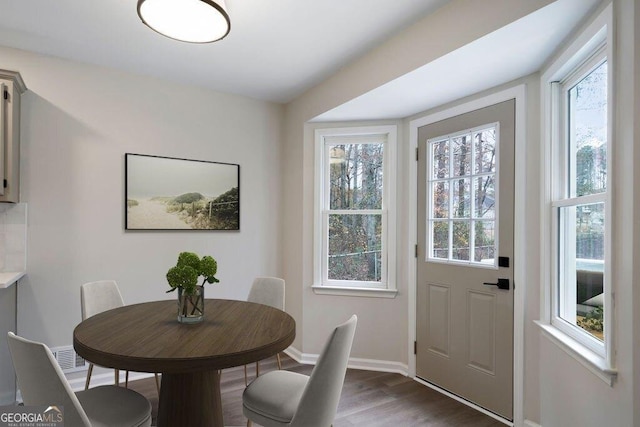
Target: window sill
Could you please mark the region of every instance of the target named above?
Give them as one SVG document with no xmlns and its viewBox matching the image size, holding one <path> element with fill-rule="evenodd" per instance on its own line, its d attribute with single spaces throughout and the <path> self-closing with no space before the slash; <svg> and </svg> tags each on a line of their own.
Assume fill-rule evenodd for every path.
<svg viewBox="0 0 640 427">
<path fill-rule="evenodd" d="M 346 287 L 327 286 L 313 285 L 312 288 L 314 293 L 321 295 L 332 295 L 349 296 L 364 297 L 387 298 L 395 298 L 397 294 L 397 290 L 393 290 L 377 288 L 368 288 Z"/>
<path fill-rule="evenodd" d="M 610 367 L 606 360 L 572 338 L 566 335 L 556 328 L 549 324 L 541 321 L 534 322 L 542 329 L 544 335 L 553 343 L 585 367 L 608 385 L 612 386 L 618 374 L 617 370 Z"/>
</svg>

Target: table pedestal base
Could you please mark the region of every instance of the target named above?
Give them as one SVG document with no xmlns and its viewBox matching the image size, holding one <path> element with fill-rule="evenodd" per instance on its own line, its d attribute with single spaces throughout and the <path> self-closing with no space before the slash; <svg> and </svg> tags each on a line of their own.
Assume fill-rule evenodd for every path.
<svg viewBox="0 0 640 427">
<path fill-rule="evenodd" d="M 220 390 L 220 372 L 215 370 L 202 372 L 179 374 L 162 374 L 161 388 L 158 409 L 157 427 L 224 427 L 223 420 Z"/>
</svg>

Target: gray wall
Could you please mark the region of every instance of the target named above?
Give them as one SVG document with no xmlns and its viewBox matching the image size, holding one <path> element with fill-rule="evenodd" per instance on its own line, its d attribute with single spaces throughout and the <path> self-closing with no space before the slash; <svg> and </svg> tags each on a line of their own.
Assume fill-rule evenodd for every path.
<svg viewBox="0 0 640 427">
<path fill-rule="evenodd" d="M 22 200 L 28 204 L 27 276 L 19 284 L 18 328 L 22 335 L 54 346 L 71 345 L 73 327 L 80 321 L 79 287 L 84 282 L 103 279 L 116 279 L 127 303 L 173 298 L 175 294 L 167 294 L 166 271 L 174 265 L 180 251 L 190 251 L 211 255 L 218 259 L 220 284 L 208 285 L 207 296 L 244 300 L 255 275 L 279 275 L 280 137 L 284 109 L 279 105 L 175 83 L 0 47 L 2 67 L 20 72 L 30 90 L 23 97 L 22 120 Z M 224 232 L 199 231 L 189 232 L 124 232 L 124 156 L 127 152 L 235 163 L 241 166 L 241 230 Z"/>
</svg>

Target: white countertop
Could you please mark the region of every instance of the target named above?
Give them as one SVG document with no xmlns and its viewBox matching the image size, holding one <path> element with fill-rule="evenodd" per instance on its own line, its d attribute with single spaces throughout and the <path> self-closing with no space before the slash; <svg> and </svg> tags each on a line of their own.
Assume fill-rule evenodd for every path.
<svg viewBox="0 0 640 427">
<path fill-rule="evenodd" d="M 22 272 L 0 272 L 0 289 L 9 287 L 15 283 L 26 274 L 23 270 Z"/>
</svg>

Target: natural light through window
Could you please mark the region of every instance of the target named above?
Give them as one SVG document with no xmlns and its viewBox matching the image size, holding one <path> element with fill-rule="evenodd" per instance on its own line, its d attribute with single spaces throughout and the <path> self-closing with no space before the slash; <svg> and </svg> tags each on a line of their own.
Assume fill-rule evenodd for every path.
<svg viewBox="0 0 640 427">
<path fill-rule="evenodd" d="M 428 237 L 429 247 L 428 256 L 430 260 L 472 263 L 496 266 L 497 242 L 496 218 L 497 206 L 496 177 L 498 124 L 491 124 L 479 128 L 467 130 L 458 134 L 428 140 L 429 157 L 428 210 L 429 216 Z"/>
<path fill-rule="evenodd" d="M 395 173 L 392 162 L 395 139 L 395 126 L 392 133 L 389 127 L 330 129 L 316 132 L 317 155 L 316 176 L 317 209 L 316 214 L 316 287 L 331 287 L 382 290 L 395 289 L 393 277 L 395 269 L 395 255 L 391 250 L 394 244 L 393 221 L 394 216 L 392 191 Z"/>
<path fill-rule="evenodd" d="M 384 143 L 355 143 L 328 146 L 330 163 L 329 184 L 330 203 L 328 215 L 328 236 L 329 242 L 328 265 L 328 280 L 348 280 L 380 283 L 383 269 L 382 244 L 383 213 L 382 208 Z"/>
<path fill-rule="evenodd" d="M 605 280 L 605 253 L 607 182 L 607 137 L 608 133 L 607 112 L 607 62 L 602 53 L 595 60 L 578 70 L 577 74 L 560 85 L 561 98 L 564 102 L 562 122 L 564 131 L 564 175 L 558 178 L 563 182 L 558 196 L 554 202 L 558 223 L 558 293 L 557 316 L 564 321 L 581 329 L 600 342 L 604 342 L 605 302 L 604 296 Z"/>
</svg>

